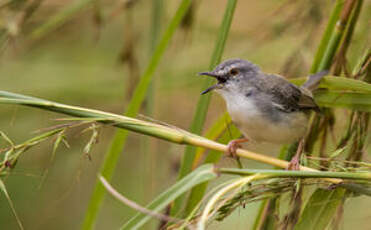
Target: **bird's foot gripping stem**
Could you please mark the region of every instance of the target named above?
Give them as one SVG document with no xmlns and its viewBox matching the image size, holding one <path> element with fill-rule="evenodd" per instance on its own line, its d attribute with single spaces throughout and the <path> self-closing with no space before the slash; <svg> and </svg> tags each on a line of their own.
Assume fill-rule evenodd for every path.
<svg viewBox="0 0 371 230">
<path fill-rule="evenodd" d="M 240 138 L 242 139 L 238 139 L 230 141 L 227 146 L 227 150 L 226 152 L 227 156 L 237 159 L 238 159 L 238 155 L 236 153 L 237 149 L 241 147 L 241 143 L 247 142 L 250 141 L 246 138 Z"/>
<path fill-rule="evenodd" d="M 300 170 L 300 157 L 301 156 L 295 155 L 290 161 L 287 167 L 287 170 L 291 170 L 295 171 Z"/>
<path fill-rule="evenodd" d="M 299 143 L 296 154 L 292 158 L 289 163 L 286 169 L 289 170 L 300 170 L 300 159 L 302 154 L 304 150 L 304 141 L 303 139 L 299 141 Z"/>
</svg>

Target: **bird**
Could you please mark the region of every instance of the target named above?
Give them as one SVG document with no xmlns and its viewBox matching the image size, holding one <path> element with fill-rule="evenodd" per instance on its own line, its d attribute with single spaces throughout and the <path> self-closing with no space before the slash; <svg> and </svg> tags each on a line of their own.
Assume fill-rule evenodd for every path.
<svg viewBox="0 0 371 230">
<path fill-rule="evenodd" d="M 227 144 L 227 153 L 229 156 L 236 157 L 236 151 L 240 144 L 252 140 L 256 142 L 264 142 L 278 144 L 289 144 L 302 139 L 306 133 L 308 125 L 309 116 L 311 111 L 320 112 L 320 109 L 313 97 L 312 90 L 318 86 L 319 82 L 329 71 L 323 71 L 313 75 L 309 76 L 307 81 L 301 86 L 297 86 L 291 83 L 282 76 L 275 74 L 264 73 L 257 65 L 249 61 L 241 59 L 231 59 L 223 62 L 215 67 L 212 71 L 199 73 L 198 75 L 214 77 L 218 82 L 200 93 L 204 94 L 215 91 L 222 96 L 226 104 L 227 109 L 232 121 L 242 134 L 243 138 L 232 140 Z M 296 169 L 298 165 L 299 156 L 295 156 L 292 163 Z"/>
</svg>

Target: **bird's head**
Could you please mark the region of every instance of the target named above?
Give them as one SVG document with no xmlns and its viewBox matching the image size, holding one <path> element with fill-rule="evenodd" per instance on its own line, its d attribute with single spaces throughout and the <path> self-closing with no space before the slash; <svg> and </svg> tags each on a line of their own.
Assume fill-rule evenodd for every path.
<svg viewBox="0 0 371 230">
<path fill-rule="evenodd" d="M 255 75 L 255 73 L 260 72 L 259 67 L 248 61 L 240 59 L 231 59 L 226 61 L 225 61 L 217 66 L 213 71 L 207 72 L 202 72 L 198 74 L 201 75 L 210 76 L 217 79 L 217 84 L 213 85 L 202 92 L 203 95 L 215 89 L 218 90 L 227 90 L 229 86 L 237 84 L 237 85 L 246 78 L 250 77 Z"/>
</svg>

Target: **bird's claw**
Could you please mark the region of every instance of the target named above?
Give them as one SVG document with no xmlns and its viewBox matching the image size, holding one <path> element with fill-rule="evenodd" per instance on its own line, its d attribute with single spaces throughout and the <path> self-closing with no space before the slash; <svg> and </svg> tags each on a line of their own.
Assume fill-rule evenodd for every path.
<svg viewBox="0 0 371 230">
<path fill-rule="evenodd" d="M 233 140 L 229 142 L 227 146 L 227 150 L 226 152 L 227 156 L 231 157 L 235 159 L 238 159 L 238 156 L 236 152 L 238 148 L 242 147 L 241 146 L 238 141 L 234 140 Z"/>
<path fill-rule="evenodd" d="M 289 170 L 296 171 L 300 170 L 300 162 L 301 156 L 303 152 L 304 148 L 304 139 L 301 139 L 298 144 L 297 150 L 296 153 L 292 158 L 289 163 L 286 169 Z"/>
<path fill-rule="evenodd" d="M 293 171 L 297 171 L 300 170 L 300 162 L 299 157 L 295 156 L 294 156 L 289 163 L 286 169 L 289 170 Z"/>
</svg>

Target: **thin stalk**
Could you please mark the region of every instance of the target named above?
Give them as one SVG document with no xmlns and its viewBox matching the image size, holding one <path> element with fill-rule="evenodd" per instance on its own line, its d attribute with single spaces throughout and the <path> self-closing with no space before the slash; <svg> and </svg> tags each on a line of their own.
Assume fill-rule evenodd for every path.
<svg viewBox="0 0 371 230">
<path fill-rule="evenodd" d="M 228 0 L 224 15 L 223 20 L 220 27 L 218 36 L 213 53 L 211 57 L 211 61 L 209 67 L 211 69 L 217 65 L 220 62 L 230 28 L 234 13 L 235 8 L 238 0 Z M 211 94 L 200 96 L 190 129 L 190 132 L 200 134 L 203 128 L 207 113 L 211 97 Z M 196 156 L 196 148 L 191 146 L 187 146 L 181 162 L 181 164 L 178 176 L 178 180 L 182 178 L 189 173 L 192 169 L 192 165 Z M 178 213 L 182 206 L 184 196 L 183 196 L 176 200 L 172 208 L 171 213 L 174 214 Z M 211 79 L 204 79 L 203 88 L 207 88 L 212 84 L 213 80 Z M 188 215 L 185 212 L 184 215 Z"/>
<path fill-rule="evenodd" d="M 153 75 L 172 37 L 189 7 L 191 0 L 182 0 L 174 16 L 164 33 L 151 58 L 149 63 L 138 84 L 135 90 L 131 101 L 125 114 L 132 117 L 136 116 L 144 100 Z M 108 180 L 112 179 L 113 173 L 126 141 L 128 134 L 128 130 L 120 130 L 114 135 L 113 141 L 109 150 L 105 157 L 100 173 L 103 176 Z M 89 203 L 82 229 L 92 229 L 96 220 L 99 208 L 105 194 L 105 190 L 101 183 L 97 182 L 94 191 Z"/>
<path fill-rule="evenodd" d="M 322 37 L 321 41 L 319 45 L 311 68 L 310 73 L 315 73 L 320 71 L 319 67 L 320 63 L 324 56 L 324 53 L 328 44 L 337 21 L 339 17 L 344 4 L 344 0 L 337 0 L 333 9 L 330 15 L 330 17 L 324 33 Z"/>
<path fill-rule="evenodd" d="M 176 222 L 181 220 L 177 219 L 176 219 L 166 215 L 152 211 L 151 210 L 146 208 L 127 198 L 121 194 L 114 188 L 112 186 L 104 177 L 100 176 L 99 177 L 99 178 L 101 182 L 109 193 L 115 198 L 122 203 L 139 212 L 152 217 L 165 221 L 172 221 Z"/>
<path fill-rule="evenodd" d="M 145 191 L 146 199 L 149 199 L 153 197 L 153 192 L 155 185 L 154 170 L 155 172 L 157 164 L 159 161 L 159 155 L 153 154 L 156 152 L 151 149 L 151 144 L 153 144 L 149 138 L 145 137 L 146 138 L 141 138 L 141 149 L 143 153 L 143 156 L 146 156 L 143 165 L 143 170 L 147 172 L 145 172 L 146 181 L 151 181 L 147 187 L 147 191 Z M 156 46 L 160 37 L 164 4 L 163 0 L 152 0 L 151 13 L 151 23 L 149 51 L 149 55 L 152 55 L 156 48 Z M 147 94 L 145 100 L 144 108 L 146 116 L 152 117 L 154 112 L 155 104 L 155 79 L 153 79 L 148 87 Z"/>
<path fill-rule="evenodd" d="M 318 67 L 318 71 L 328 69 L 331 67 L 335 54 L 338 49 L 341 40 L 344 34 L 347 23 L 350 17 L 349 17 L 356 2 L 356 0 L 349 0 L 351 1 L 346 1 L 346 2 L 342 10 L 339 20 L 337 20 L 334 30 L 331 34 L 330 40 L 328 42 L 326 49 L 323 54 L 323 57 Z"/>
<path fill-rule="evenodd" d="M 344 69 L 345 75 L 348 77 L 350 77 L 345 65 L 346 65 L 346 58 L 345 56 L 349 47 L 350 46 L 353 35 L 354 30 L 358 20 L 363 3 L 363 0 L 357 0 L 355 5 L 354 8 L 355 8 L 352 12 L 349 20 L 345 29 L 346 30 L 345 35 L 344 37 L 343 35 L 343 41 L 341 41 L 341 45 L 338 52 L 336 57 L 335 58 L 335 65 L 334 72 L 333 70 L 334 75 L 339 75 L 341 74 L 341 70 Z"/>
<path fill-rule="evenodd" d="M 362 180 L 366 180 L 371 181 L 371 172 L 340 172 L 318 171 L 301 171 L 279 170 L 271 170 L 249 169 L 223 168 L 220 168 L 216 171 L 223 174 L 228 174 L 244 176 L 256 174 L 266 175 L 274 177 L 284 177 L 307 178 L 336 178 L 345 179 Z"/>
</svg>

